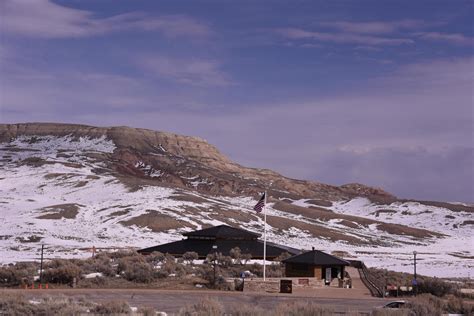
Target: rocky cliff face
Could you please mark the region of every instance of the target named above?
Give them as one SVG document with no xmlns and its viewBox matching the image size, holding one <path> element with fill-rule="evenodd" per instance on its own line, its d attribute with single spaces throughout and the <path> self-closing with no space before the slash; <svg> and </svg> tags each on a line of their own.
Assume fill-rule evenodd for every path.
<svg viewBox="0 0 474 316">
<path fill-rule="evenodd" d="M 231 195 L 254 195 L 265 190 L 269 191 L 269 196 L 276 198 L 288 197 L 293 198 L 312 198 L 327 201 L 349 199 L 359 195 L 376 200 L 391 201 L 395 200 L 394 196 L 380 189 L 373 188 L 358 184 L 345 185 L 338 187 L 315 182 L 291 179 L 270 170 L 247 168 L 235 163 L 219 152 L 217 148 L 200 138 L 179 135 L 170 133 L 126 127 L 94 127 L 82 125 L 47 123 L 26 123 L 18 124 L 0 125 L 0 141 L 7 142 L 21 136 L 70 136 L 77 139 L 81 137 L 96 138 L 105 137 L 113 142 L 117 148 L 109 158 L 108 166 L 124 176 L 133 176 L 137 178 L 131 181 L 125 177 L 121 179 L 126 183 L 135 186 L 142 182 L 147 185 L 153 182 L 176 187 L 188 188 L 207 193 Z"/>
</svg>

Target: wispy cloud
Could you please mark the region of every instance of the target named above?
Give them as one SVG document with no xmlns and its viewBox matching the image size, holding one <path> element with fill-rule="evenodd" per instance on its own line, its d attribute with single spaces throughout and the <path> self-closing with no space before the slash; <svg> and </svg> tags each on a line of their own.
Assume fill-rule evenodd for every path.
<svg viewBox="0 0 474 316">
<path fill-rule="evenodd" d="M 155 55 L 151 57 L 141 57 L 136 62 L 138 66 L 148 73 L 164 79 L 170 79 L 178 82 L 198 86 L 227 86 L 232 84 L 230 78 L 225 72 L 221 70 L 221 65 L 217 60 L 175 58 L 164 56 Z"/>
<path fill-rule="evenodd" d="M 18 35 L 37 38 L 62 38 L 95 36 L 118 31 L 129 30 L 156 31 L 170 37 L 184 36 L 193 37 L 201 37 L 211 35 L 211 30 L 207 25 L 185 15 L 155 16 L 140 12 L 127 13 L 104 18 L 99 18 L 89 11 L 75 9 L 59 5 L 47 0 L 4 0 L 0 12 L 2 32 Z"/>
<path fill-rule="evenodd" d="M 309 31 L 298 28 L 281 28 L 276 30 L 277 33 L 283 37 L 295 40 L 301 39 L 305 39 L 346 44 L 373 45 L 396 45 L 411 44 L 415 42 L 412 39 L 404 38 L 383 37 L 351 33 L 329 33 L 325 32 Z"/>
<path fill-rule="evenodd" d="M 424 21 L 416 20 L 401 20 L 399 21 L 384 21 L 362 22 L 337 21 L 329 22 L 323 22 L 319 23 L 320 25 L 336 29 L 344 32 L 351 33 L 379 34 L 383 34 L 392 33 L 401 30 L 417 28 L 425 25 Z"/>
<path fill-rule="evenodd" d="M 473 45 L 474 43 L 474 39 L 473 37 L 469 37 L 462 34 L 456 33 L 451 33 L 429 32 L 417 32 L 419 33 L 415 33 L 415 35 L 422 39 L 434 41 L 450 42 L 451 43 L 462 45 Z"/>
</svg>

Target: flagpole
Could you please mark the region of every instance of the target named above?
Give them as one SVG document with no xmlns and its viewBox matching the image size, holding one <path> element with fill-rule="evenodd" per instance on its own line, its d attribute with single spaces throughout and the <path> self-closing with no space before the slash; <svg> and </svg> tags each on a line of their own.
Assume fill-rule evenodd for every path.
<svg viewBox="0 0 474 316">
<path fill-rule="evenodd" d="M 263 260 L 263 277 L 264 283 L 266 280 L 266 207 L 267 197 L 267 193 L 265 190 L 264 197 L 264 204 L 263 208 L 264 216 L 264 243 Z"/>
</svg>

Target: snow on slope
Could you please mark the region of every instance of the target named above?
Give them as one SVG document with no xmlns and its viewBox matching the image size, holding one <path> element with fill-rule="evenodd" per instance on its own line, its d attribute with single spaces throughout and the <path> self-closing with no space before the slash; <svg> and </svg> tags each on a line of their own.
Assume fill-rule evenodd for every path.
<svg viewBox="0 0 474 316">
<path fill-rule="evenodd" d="M 256 201 L 247 197 L 209 197 L 190 191 L 186 193 L 197 197 L 202 201 L 194 202 L 174 198 L 183 191 L 155 186 L 146 186 L 132 192 L 111 173 L 96 173 L 94 169 L 106 167 L 104 163 L 93 155 L 108 155 L 115 149 L 115 145 L 104 137 L 97 139 L 46 136 L 48 137 L 20 137 L 10 144 L 0 144 L 0 153 L 2 160 L 0 179 L 0 262 L 38 259 L 41 242 L 46 245 L 47 257 L 83 257 L 87 255 L 82 249 L 94 246 L 98 248 L 144 247 L 181 239 L 181 232 L 201 228 L 203 224 L 219 225 L 223 223 L 211 216 L 214 209 L 227 210 L 255 214 L 252 209 Z M 456 216 L 455 223 L 473 216 L 469 214 L 453 213 L 447 209 L 410 204 L 374 205 L 365 199 L 356 199 L 348 202 L 335 202 L 330 209 L 336 212 L 377 219 L 385 222 L 398 223 L 424 228 L 444 233 L 447 237 L 421 241 L 405 236 L 393 235 L 377 230 L 377 226 L 351 228 L 339 224 L 338 219 L 312 221 L 301 216 L 274 209 L 270 203 L 266 214 L 332 229 L 345 234 L 362 234 L 386 241 L 384 246 L 358 246 L 339 241 L 335 242 L 322 238 L 315 238 L 306 231 L 289 226 L 281 231 L 267 225 L 268 241 L 302 249 L 309 249 L 313 246 L 324 251 L 345 251 L 348 255 L 365 261 L 370 266 L 386 267 L 397 271 L 412 271 L 412 250 L 419 251 L 419 273 L 440 276 L 466 276 L 473 266 L 473 260 L 459 257 L 473 257 L 471 229 L 467 226 L 456 229 L 443 223 L 443 216 Z M 125 226 L 120 223 L 146 214 L 149 209 L 188 224 L 179 230 L 172 229 L 159 233 L 133 225 Z M 259 216 L 247 223 L 242 223 L 228 215 L 228 220 L 243 228 L 262 233 L 263 221 Z M 30 157 L 42 158 L 46 163 L 33 166 L 21 162 Z M 312 205 L 306 200 L 298 200 L 294 204 L 307 207 Z M 49 219 L 48 215 L 53 214 L 65 214 L 61 219 Z M 207 210 L 193 213 L 185 210 L 190 207 Z M 73 213 L 60 213 L 69 207 Z M 393 212 L 376 212 L 385 209 Z"/>
<path fill-rule="evenodd" d="M 341 214 L 354 215 L 359 217 L 368 218 L 388 223 L 393 223 L 405 225 L 411 227 L 426 229 L 444 234 L 446 238 L 439 238 L 434 242 L 421 245 L 408 245 L 393 249 L 380 247 L 374 248 L 360 247 L 354 252 L 358 257 L 363 259 L 368 266 L 381 267 L 404 272 L 413 272 L 413 251 L 417 251 L 417 267 L 420 274 L 439 276 L 448 276 L 469 277 L 474 267 L 474 238 L 472 225 L 462 225 L 467 221 L 474 221 L 474 214 L 467 212 L 455 212 L 445 208 L 426 205 L 416 202 L 395 202 L 388 205 L 375 204 L 366 198 L 359 197 L 348 201 L 335 201 L 331 207 L 318 206 Z M 304 207 L 315 206 L 309 203 L 310 199 L 294 200 L 293 204 Z"/>
</svg>

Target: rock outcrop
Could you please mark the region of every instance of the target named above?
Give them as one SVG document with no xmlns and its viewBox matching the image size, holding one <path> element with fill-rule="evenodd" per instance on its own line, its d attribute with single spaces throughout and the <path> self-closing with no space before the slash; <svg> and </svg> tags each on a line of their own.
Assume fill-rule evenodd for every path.
<svg viewBox="0 0 474 316">
<path fill-rule="evenodd" d="M 344 185 L 339 187 L 311 181 L 299 180 L 288 178 L 268 169 L 248 168 L 233 162 L 227 157 L 220 153 L 218 149 L 201 138 L 136 128 L 124 127 L 95 127 L 83 125 L 50 123 L 24 123 L 20 124 L 0 124 L 0 142 L 8 142 L 20 136 L 64 136 L 94 138 L 104 137 L 113 141 L 117 148 L 111 156 L 105 160 L 111 169 L 123 175 L 122 180 L 130 185 L 136 186 L 142 184 L 158 184 L 176 187 L 193 188 L 198 191 L 211 194 L 232 195 L 255 195 L 262 191 L 267 190 L 272 198 L 312 198 L 324 201 L 331 201 L 351 198 L 357 196 L 362 196 L 377 200 L 395 200 L 394 196 L 380 189 L 369 187 L 359 184 Z"/>
</svg>

